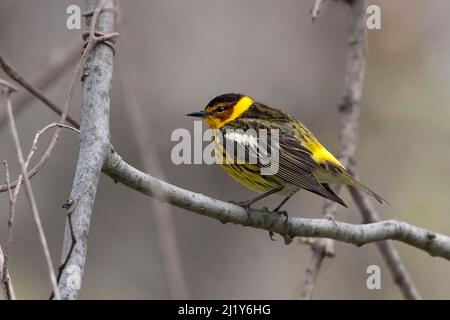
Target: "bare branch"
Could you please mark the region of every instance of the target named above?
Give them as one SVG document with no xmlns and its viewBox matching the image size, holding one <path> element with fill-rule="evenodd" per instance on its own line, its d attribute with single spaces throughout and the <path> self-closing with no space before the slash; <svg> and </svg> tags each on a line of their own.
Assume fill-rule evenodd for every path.
<svg viewBox="0 0 450 320">
<path fill-rule="evenodd" d="M 263 210 L 250 209 L 248 217 L 245 208 L 226 202 L 222 201 L 175 186 L 144 173 L 126 163 L 115 151 L 111 148 L 102 171 L 110 176 L 113 180 L 154 198 L 162 202 L 171 204 L 195 213 L 213 218 L 224 223 L 228 222 L 274 232 L 283 236 L 286 235 L 292 238 L 299 237 L 327 238 L 341 241 L 359 246 L 369 243 L 390 239 L 400 241 L 420 249 L 434 256 L 438 256 L 450 260 L 450 237 L 397 220 L 388 220 L 381 222 L 359 225 L 352 224 L 325 219 L 313 219 L 299 218 L 290 216 L 286 222 L 286 218 Z"/>
<path fill-rule="evenodd" d="M 319 17 L 320 9 L 321 6 L 324 1 L 325 0 L 315 0 L 313 7 L 311 9 L 311 18 L 313 22 Z"/>
<path fill-rule="evenodd" d="M 315 287 L 315 283 L 320 272 L 323 261 L 326 257 L 335 257 L 334 241 L 331 239 L 322 238 L 314 239 L 307 238 L 300 241 L 310 245 L 312 252 L 308 267 L 305 271 L 305 278 L 302 285 L 302 290 L 300 295 L 300 299 L 304 300 L 308 300 L 312 299 Z"/>
<path fill-rule="evenodd" d="M 47 263 L 50 279 L 55 295 L 56 300 L 61 298 L 57 286 L 55 273 L 53 265 L 44 230 L 42 224 L 34 195 L 29 178 L 28 177 L 24 159 L 13 114 L 10 96 L 11 88 L 10 86 L 7 91 L 3 95 L 6 101 L 6 105 L 7 113 L 10 125 L 10 129 L 16 150 L 18 161 L 20 165 L 24 179 L 26 194 L 29 200 L 35 223 L 38 230 L 40 240 Z"/>
<path fill-rule="evenodd" d="M 55 104 L 51 101 L 39 90 L 24 79 L 14 68 L 6 59 L 0 50 L 0 65 L 6 74 L 18 83 L 33 95 L 41 101 L 53 111 L 59 115 L 62 115 L 63 111 Z M 79 126 L 76 120 L 72 119 L 71 117 L 67 116 L 66 118 L 68 123 L 78 128 Z M 3 121 L 0 118 L 0 128 Z M 52 77 L 49 77 L 48 81 L 52 81 Z"/>
<path fill-rule="evenodd" d="M 323 260 L 327 257 L 334 257 L 335 255 L 334 241 L 327 239 L 313 239 L 316 241 L 302 241 L 307 243 L 310 242 L 312 252 L 309 264 L 305 272 L 305 278 L 303 284 L 302 283 L 301 299 L 306 300 L 312 299 L 315 287 L 315 281 L 317 280 Z M 325 219 L 334 220 L 337 208 L 337 203 L 333 202 L 329 200 L 325 200 L 322 215 Z M 335 190 L 336 194 L 338 194 L 342 186 L 338 186 Z"/>
<path fill-rule="evenodd" d="M 366 0 L 355 1 L 350 4 L 349 21 L 349 33 L 347 57 L 345 74 L 344 95 L 343 101 L 339 107 L 340 117 L 340 128 L 338 152 L 338 157 L 340 161 L 344 166 L 349 168 L 355 166 L 353 159 L 355 158 L 358 139 L 359 116 L 360 112 L 366 60 L 366 41 L 365 16 Z M 334 243 L 325 238 L 323 241 L 317 241 L 316 245 L 312 247 L 312 255 L 310 263 L 305 273 L 305 278 L 302 293 L 301 295 L 303 299 L 311 299 L 313 295 L 315 280 L 317 279 L 323 259 L 328 256 L 334 256 Z M 327 199 L 324 203 L 323 217 L 334 220 L 338 204 Z M 313 21 L 318 15 L 319 7 L 322 1 L 317 0 L 313 8 L 312 13 Z M 343 186 L 339 185 L 334 189 L 338 195 Z"/>
<path fill-rule="evenodd" d="M 109 149 L 109 92 L 111 84 L 113 67 L 113 51 L 110 46 L 102 42 L 97 38 L 96 33 L 104 33 L 100 40 L 110 39 L 113 30 L 115 17 L 111 10 L 102 11 L 102 8 L 114 8 L 112 0 L 97 1 L 93 0 L 86 0 L 87 10 L 95 8 L 92 17 L 87 19 L 86 23 L 89 28 L 89 38 L 85 52 L 89 50 L 89 56 L 87 60 L 83 85 L 81 117 L 80 150 L 69 202 L 76 203 L 66 224 L 62 257 L 62 263 L 66 265 L 61 271 L 59 286 L 63 299 L 76 299 L 79 293 L 81 281 L 84 270 L 87 246 L 87 239 L 91 216 L 102 166 Z M 115 38 L 118 33 L 113 33 Z"/>
<path fill-rule="evenodd" d="M 90 33 L 93 35 L 87 43 L 79 62 L 73 75 L 66 96 L 59 124 L 63 124 L 67 116 L 69 110 L 75 87 L 76 80 L 80 78 L 81 74 L 86 62 L 88 56 L 96 44 L 106 39 L 109 40 L 118 36 L 118 33 L 112 33 L 96 38 L 94 29 L 91 27 Z M 39 161 L 28 173 L 28 177 L 31 178 L 40 171 L 50 157 L 56 146 L 62 129 L 62 127 L 57 127 L 48 147 Z M 39 99 L 43 96 L 42 102 L 51 108 L 52 105 L 57 107 L 59 109 L 56 105 L 42 94 L 36 88 L 29 84 L 30 88 L 30 92 Z M 8 186 L 4 185 L 0 185 L 0 192 L 4 192 L 8 190 Z M 14 188 L 21 182 L 18 180 L 11 183 L 11 187 Z"/>
<path fill-rule="evenodd" d="M 285 235 L 307 237 L 324 237 L 361 245 L 370 242 L 391 239 L 402 241 L 435 255 L 450 259 L 449 246 L 449 238 L 399 221 L 393 220 L 361 226 L 347 224 L 320 219 L 308 219 L 290 218 L 286 225 L 280 223 L 276 218 L 264 211 L 252 210 L 252 216 L 256 215 L 258 219 L 253 222 L 253 227 L 269 230 Z M 156 179 L 143 173 L 123 162 L 118 155 L 114 153 L 109 154 L 103 170 L 117 180 L 144 193 L 155 197 L 164 202 L 168 202 L 186 209 L 221 220 L 247 225 L 246 215 L 242 208 L 181 189 Z M 392 243 L 388 242 L 382 242 L 378 245 L 398 283 L 409 283 L 404 279 L 410 279 Z M 71 83 L 65 102 L 61 121 L 63 121 L 67 112 L 73 92 L 74 82 L 80 75 L 85 59 L 99 39 L 105 40 L 117 34 L 97 36 L 96 41 L 89 41 Z M 39 171 L 49 157 L 58 139 L 60 128 L 58 128 L 47 151 L 36 166 L 29 173 L 30 178 Z M 341 108 L 344 113 L 347 106 L 355 103 L 350 94 Z M 5 184 L 0 187 L 0 192 L 11 190 Z M 212 207 L 204 207 L 205 197 L 208 204 L 214 203 Z M 161 184 L 166 188 L 162 191 L 158 191 Z M 11 187 L 15 186 L 18 182 L 12 182 Z M 232 212 L 232 217 L 225 214 Z M 349 168 L 353 165 L 349 160 Z M 372 233 L 368 236 L 369 228 Z M 352 39 L 348 45 L 352 46 Z M 356 141 L 353 147 L 356 148 Z M 356 3 L 361 1 L 351 1 Z M 410 288 L 410 292 L 415 292 Z M 383 251 L 382 247 L 387 248 Z M 94 39 L 91 35 L 90 39 Z"/>
<path fill-rule="evenodd" d="M 1 286 L 3 290 L 5 299 L 10 300 L 16 300 L 16 296 L 14 288 L 5 262 L 5 257 L 2 250 L 1 245 L 0 248 L 0 272 Z"/>
<path fill-rule="evenodd" d="M 342 163 L 352 172 L 356 172 L 356 162 L 355 158 L 358 141 L 358 129 L 365 70 L 367 45 L 365 21 L 367 0 L 350 1 L 346 1 L 349 5 L 349 33 L 346 71 L 345 76 L 345 91 L 343 101 L 339 107 L 341 127 L 338 152 L 339 157 Z M 417 290 L 393 244 L 389 242 L 379 242 L 377 245 L 403 295 L 408 299 L 420 299 L 420 295 Z M 315 272 L 309 271 L 307 275 L 305 290 L 313 290 L 315 286 L 311 285 L 311 275 L 317 278 L 315 274 L 320 271 L 315 270 Z M 320 247 L 315 247 L 319 249 L 313 250 L 312 260 L 317 260 L 325 257 Z M 364 211 L 361 206 L 358 206 L 363 217 L 366 222 L 375 222 L 381 219 L 367 220 Z M 328 214 L 332 218 L 336 209 L 336 204 L 329 204 L 334 206 Z M 312 298 L 312 291 L 303 293 L 305 297 Z M 358 192 L 361 196 L 361 192 L 353 190 L 355 188 L 350 188 L 352 192 Z M 313 264 L 320 268 L 320 263 Z M 367 203 L 371 206 L 370 202 L 367 198 Z"/>
<path fill-rule="evenodd" d="M 356 151 L 358 136 L 357 136 L 362 93 L 365 67 L 366 45 L 366 32 L 365 19 L 367 0 L 351 1 L 349 5 L 352 12 L 350 16 L 350 26 L 354 26 L 348 42 L 350 50 L 347 55 L 347 70 L 345 82 L 346 93 L 340 107 L 341 115 L 341 124 L 343 127 L 341 141 L 347 142 L 342 147 L 343 155 L 347 157 L 347 168 L 356 176 Z M 410 276 L 393 243 L 388 242 L 376 244 L 381 254 L 386 262 L 393 277 L 405 298 L 410 299 L 422 299 Z M 349 188 L 354 200 L 358 206 L 365 222 L 377 222 L 381 220 L 368 199 L 362 202 L 356 200 L 358 195 L 363 197 L 359 191 L 354 191 L 353 188 Z M 361 203 L 366 203 L 366 208 L 372 208 L 370 217 L 361 205 Z"/>
<path fill-rule="evenodd" d="M 421 299 L 420 294 L 406 269 L 406 268 L 392 242 L 388 241 L 384 241 L 378 242 L 376 244 L 390 270 L 395 282 L 400 288 L 406 299 L 415 300 Z M 360 191 L 354 188 L 348 188 L 363 217 L 363 223 L 370 223 L 377 222 L 381 220 L 367 196 Z M 430 235 L 431 239 L 433 236 L 431 233 Z"/>
<path fill-rule="evenodd" d="M 6 160 L 3 161 L 6 175 L 6 183 L 8 186 L 8 193 L 9 199 L 10 213 L 8 221 L 8 237 L 6 251 L 5 255 L 0 245 L 0 277 L 5 298 L 8 300 L 15 300 L 16 296 L 8 270 L 8 260 L 11 247 L 12 243 L 12 232 L 14 217 L 14 208 L 15 202 L 13 198 L 13 194 L 12 190 L 10 186 L 10 176 L 8 164 Z"/>
<path fill-rule="evenodd" d="M 163 267 L 163 272 L 165 276 L 165 281 L 171 299 L 188 299 L 188 292 L 184 275 L 177 243 L 176 235 L 172 212 L 168 206 L 159 206 L 157 210 L 153 210 L 152 215 L 155 225 L 156 238 Z M 148 122 L 145 117 L 133 91 L 133 86 L 129 75 L 126 82 L 124 76 L 127 74 L 124 69 L 129 69 L 125 68 L 118 72 L 124 99 L 127 103 L 131 124 L 130 128 L 134 131 L 134 136 L 136 140 L 145 172 L 162 171 L 161 167 L 158 162 L 160 160 L 152 154 L 144 151 L 149 150 L 153 147 L 146 141 L 145 137 L 151 134 L 148 129 Z M 150 203 L 148 207 L 155 207 L 154 203 Z M 125 43 L 124 47 L 127 47 Z"/>
</svg>

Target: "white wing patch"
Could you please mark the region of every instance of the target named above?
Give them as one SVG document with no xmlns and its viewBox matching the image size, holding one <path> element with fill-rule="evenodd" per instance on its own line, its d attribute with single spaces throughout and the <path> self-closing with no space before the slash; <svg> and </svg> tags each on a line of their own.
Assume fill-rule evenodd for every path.
<svg viewBox="0 0 450 320">
<path fill-rule="evenodd" d="M 225 138 L 236 142 L 240 144 L 247 145 L 251 147 L 256 148 L 258 147 L 258 138 L 252 135 L 233 131 L 232 132 L 228 132 L 225 134 Z"/>
</svg>

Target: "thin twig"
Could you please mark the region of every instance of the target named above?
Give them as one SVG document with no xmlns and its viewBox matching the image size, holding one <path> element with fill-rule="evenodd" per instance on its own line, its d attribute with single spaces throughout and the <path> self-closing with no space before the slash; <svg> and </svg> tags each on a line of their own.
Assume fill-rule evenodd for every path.
<svg viewBox="0 0 450 320">
<path fill-rule="evenodd" d="M 100 40 L 94 34 L 94 29 L 91 28 L 91 33 L 93 36 L 89 40 L 84 50 L 79 62 L 73 75 L 66 95 L 62 113 L 59 123 L 63 124 L 67 116 L 74 91 L 77 79 L 80 79 L 87 57 L 97 43 L 105 38 L 101 36 Z M 40 171 L 50 157 L 56 146 L 61 132 L 62 127 L 58 127 L 53 135 L 49 145 L 41 158 L 38 162 L 28 173 L 28 177 L 31 178 Z M 38 98 L 45 97 L 41 101 L 49 107 L 57 106 L 42 94 L 37 91 L 37 89 L 31 85 L 29 85 L 31 88 L 30 92 Z M 6 185 L 0 185 L 0 192 L 4 192 L 8 190 Z M 18 180 L 11 183 L 11 187 L 14 188 L 19 184 Z M 119 33 L 112 33 L 109 38 L 114 38 L 118 37 Z M 97 16 L 93 17 L 93 21 L 97 20 Z"/>
<path fill-rule="evenodd" d="M 7 270 L 7 268 L 12 247 L 15 216 L 16 208 L 16 204 L 18 196 L 20 189 L 21 182 L 23 178 L 23 174 L 20 174 L 18 179 L 19 183 L 17 187 L 13 190 L 11 187 L 9 170 L 7 161 L 5 160 L 3 163 L 5 168 L 6 176 L 6 185 L 8 186 L 9 204 L 8 233 L 6 250 L 4 255 L 3 270 Z M 25 162 L 25 168 L 28 168 L 28 166 L 34 153 L 36 152 L 37 148 L 37 144 L 41 135 L 51 128 L 58 127 L 69 129 L 79 133 L 78 129 L 65 125 L 58 123 L 53 123 L 46 126 L 37 132 L 34 139 L 28 155 Z M 6 277 L 8 276 L 7 273 L 3 273 L 3 277 L 2 280 L 5 285 L 10 282 Z"/>
<path fill-rule="evenodd" d="M 43 134 L 50 129 L 55 128 L 63 129 L 63 128 L 71 130 L 75 132 L 80 133 L 80 132 L 77 128 L 67 125 L 55 122 L 47 125 L 38 131 L 37 132 L 35 136 L 31 147 L 25 163 L 27 168 L 33 156 L 37 149 L 37 144 L 42 134 Z"/>
<path fill-rule="evenodd" d="M 13 285 L 8 270 L 8 261 L 12 244 L 12 233 L 14 218 L 14 204 L 13 194 L 12 190 L 10 186 L 10 176 L 8 164 L 6 160 L 3 161 L 6 177 L 6 183 L 9 189 L 8 191 L 9 201 L 10 213 L 8 221 L 8 234 L 7 245 L 5 255 L 0 245 L 0 277 L 5 297 L 8 300 L 15 300 L 16 297 Z"/>
<path fill-rule="evenodd" d="M 57 281 L 59 283 L 63 272 L 67 266 L 69 262 L 69 260 L 77 243 L 77 238 L 76 238 L 73 226 L 72 219 L 72 214 L 78 205 L 79 201 L 80 198 L 79 198 L 75 200 L 69 200 L 62 205 L 64 206 L 62 206 L 66 211 L 68 225 L 69 233 L 71 237 L 71 243 L 70 248 L 67 254 L 65 259 L 61 264 L 58 269 Z M 53 291 L 49 298 L 51 301 L 54 297 L 54 292 Z"/>
<path fill-rule="evenodd" d="M 32 94 L 40 100 L 53 111 L 59 115 L 63 115 L 63 111 L 55 104 L 46 97 L 42 92 L 32 85 L 21 76 L 16 70 L 7 60 L 2 52 L 0 50 L 0 65 L 6 74 L 18 83 Z M 67 122 L 76 127 L 79 127 L 77 121 L 66 115 Z"/>
<path fill-rule="evenodd" d="M 2 250 L 1 246 L 0 245 L 0 272 L 1 286 L 4 293 L 4 296 L 6 300 L 16 300 L 16 296 L 15 292 L 10 275 L 9 274 L 8 270 L 5 265 L 5 257 Z"/>
<path fill-rule="evenodd" d="M 15 219 L 16 211 L 16 204 L 22 182 L 23 176 L 21 173 L 18 178 L 18 184 L 16 188 L 11 189 L 10 176 L 7 162 L 3 161 L 6 173 L 6 184 L 8 188 L 9 198 L 9 205 L 10 211 L 8 221 L 8 236 L 6 249 L 5 253 L 4 264 L 4 268 L 8 268 L 7 267 L 12 246 L 13 238 L 14 223 Z M 27 169 L 34 153 L 36 152 L 37 148 L 37 144 L 41 135 L 50 129 L 56 127 L 69 129 L 79 133 L 78 129 L 63 124 L 57 123 L 53 123 L 46 126 L 37 132 L 34 139 L 28 155 L 25 162 L 25 168 Z"/>
<path fill-rule="evenodd" d="M 394 282 L 398 285 L 406 299 L 413 300 L 418 300 L 422 298 L 398 253 L 394 245 L 391 241 L 382 241 L 376 243 L 376 244 L 393 276 Z M 360 191 L 354 188 L 348 188 L 353 198 L 363 217 L 363 223 L 369 223 L 378 222 L 381 220 L 377 212 L 376 212 L 367 196 Z"/>
<path fill-rule="evenodd" d="M 6 178 L 6 185 L 8 186 L 9 206 L 8 229 L 8 233 L 6 249 L 4 256 L 3 268 L 5 271 L 8 267 L 9 258 L 12 246 L 13 236 L 13 229 L 15 218 L 15 205 L 17 197 L 15 197 L 11 188 L 10 179 L 10 175 L 8 163 L 5 159 L 3 162 L 5 170 Z M 3 277 L 2 281 L 6 281 L 5 277 Z M 5 274 L 2 275 L 5 276 Z"/>
<path fill-rule="evenodd" d="M 13 100 L 14 112 L 16 117 L 30 106 L 30 103 L 33 97 L 37 97 L 41 101 L 54 112 L 61 116 L 62 109 L 45 97 L 39 90 L 44 90 L 47 88 L 65 73 L 69 67 L 73 66 L 79 58 L 81 54 L 81 43 L 80 39 L 75 39 L 68 44 L 64 46 L 51 55 L 40 69 L 36 76 L 29 81 L 19 74 L 17 70 L 8 62 L 4 56 L 0 53 L 0 63 L 6 66 L 5 73 L 14 80 L 23 86 L 27 91 L 23 91 L 17 94 L 17 98 Z M 6 112 L 0 111 L 0 129 L 1 131 L 7 122 Z M 68 117 L 67 122 L 78 128 L 80 127 L 76 120 Z"/>
<path fill-rule="evenodd" d="M 324 1 L 325 0 L 315 0 L 314 4 L 311 10 L 311 18 L 313 22 L 319 17 L 320 9 L 321 6 Z"/>
<path fill-rule="evenodd" d="M 9 87 L 8 89 L 3 95 L 6 101 L 6 105 L 7 113 L 10 124 L 10 129 L 16 150 L 18 161 L 20 165 L 24 179 L 26 194 L 29 200 L 34 221 L 38 230 L 40 240 L 47 263 L 49 274 L 51 284 L 55 293 L 55 299 L 61 299 L 57 285 L 56 277 L 44 230 L 42 224 L 34 195 L 25 165 L 25 160 L 23 155 L 13 114 L 10 96 L 11 90 Z"/>
</svg>

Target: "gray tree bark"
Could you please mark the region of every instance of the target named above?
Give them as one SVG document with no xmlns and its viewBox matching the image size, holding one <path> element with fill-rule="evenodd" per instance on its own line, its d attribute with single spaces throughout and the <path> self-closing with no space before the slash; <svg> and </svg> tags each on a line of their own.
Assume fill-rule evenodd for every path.
<svg viewBox="0 0 450 320">
<path fill-rule="evenodd" d="M 109 123 L 110 101 L 109 94 L 113 70 L 113 51 L 109 46 L 99 42 L 92 50 L 87 59 L 85 67 L 85 76 L 82 91 L 80 138 L 80 150 L 71 192 L 68 203 L 69 209 L 68 219 L 65 230 L 62 259 L 66 264 L 59 281 L 59 288 L 62 299 L 76 299 L 79 293 L 85 264 L 89 227 L 102 166 L 109 148 Z M 99 15 L 95 30 L 104 33 L 109 33 L 113 31 L 115 15 L 111 10 L 103 10 Z M 99 0 L 86 0 L 86 11 L 92 11 L 98 6 Z M 104 0 L 104 8 L 113 8 L 113 0 Z M 73 245 L 70 221 L 73 228 L 73 235 L 76 240 Z M 86 18 L 86 25 L 89 29 L 91 18 Z M 69 253 L 71 253 L 67 261 L 66 260 Z"/>
</svg>

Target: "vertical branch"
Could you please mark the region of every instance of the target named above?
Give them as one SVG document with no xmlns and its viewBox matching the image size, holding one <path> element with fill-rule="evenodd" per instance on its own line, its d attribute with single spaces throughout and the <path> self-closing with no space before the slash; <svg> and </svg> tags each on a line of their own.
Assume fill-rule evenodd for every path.
<svg viewBox="0 0 450 320">
<path fill-rule="evenodd" d="M 311 18 L 313 22 L 319 17 L 320 9 L 321 6 L 323 1 L 325 0 L 315 0 L 315 1 L 312 8 L 311 9 Z"/>
<path fill-rule="evenodd" d="M 13 115 L 10 94 L 13 89 L 10 85 L 3 94 L 6 100 L 6 109 L 10 125 L 10 129 L 16 150 L 18 160 L 22 173 L 25 185 L 25 191 L 29 201 L 35 224 L 38 230 L 39 237 L 41 242 L 48 267 L 50 281 L 53 288 L 56 299 L 60 300 L 60 294 L 57 285 L 56 276 L 46 238 L 40 217 L 35 198 L 27 172 L 24 156 L 21 148 L 17 130 Z"/>
<path fill-rule="evenodd" d="M 64 74 L 68 68 L 75 64 L 79 58 L 81 45 L 79 39 L 76 39 L 69 44 L 58 50 L 53 54 L 49 58 L 45 65 L 41 67 L 38 73 L 33 80 L 28 83 L 9 63 L 0 51 L 0 64 L 4 70 L 10 77 L 22 85 L 28 92 L 23 91 L 17 95 L 17 98 L 13 101 L 15 108 L 14 112 L 16 117 L 25 110 L 29 105 L 36 93 L 41 93 L 36 88 L 38 88 L 42 90 L 47 88 Z M 6 114 L 0 109 L 0 130 L 2 130 L 7 121 Z M 63 110 L 54 108 L 54 104 L 44 104 L 57 114 L 61 115 Z M 76 127 L 78 127 L 77 122 L 69 116 L 66 121 Z M 33 87 L 30 83 L 36 84 Z M 46 98 L 41 94 L 42 97 Z"/>
<path fill-rule="evenodd" d="M 350 35 L 349 42 L 349 50 L 347 55 L 348 71 L 345 81 L 346 91 L 343 102 L 340 107 L 341 115 L 341 124 L 342 128 L 341 139 L 342 144 L 340 146 L 341 154 L 347 163 L 343 162 L 351 172 L 356 176 L 356 152 L 358 136 L 359 115 L 360 111 L 364 77 L 366 46 L 366 37 L 365 16 L 366 0 L 353 0 L 350 4 L 351 10 L 355 11 L 353 22 L 355 33 Z M 394 245 L 391 241 L 383 241 L 376 244 L 390 271 L 393 276 L 395 282 L 406 299 L 422 299 Z M 349 187 L 352 196 L 363 218 L 363 222 L 367 223 L 381 221 L 367 196 L 355 188 Z M 356 16 L 356 11 L 360 12 L 360 17 Z"/>
<path fill-rule="evenodd" d="M 162 263 L 165 280 L 168 290 L 170 299 L 188 299 L 188 292 L 184 275 L 177 243 L 175 228 L 172 213 L 169 206 L 160 206 L 158 210 L 151 213 L 154 219 L 156 236 Z M 152 155 L 144 152 L 153 146 L 147 144 L 145 137 L 151 133 L 147 131 L 148 126 L 135 94 L 132 91 L 133 86 L 130 82 L 130 78 L 125 79 L 126 72 L 122 69 L 119 73 L 120 77 L 119 81 L 121 85 L 124 99 L 128 104 L 128 109 L 131 122 L 131 128 L 134 132 L 134 136 L 137 142 L 140 156 L 145 172 L 162 171 L 157 159 Z M 126 56 L 124 60 L 128 61 Z"/>
<path fill-rule="evenodd" d="M 358 128 L 365 71 L 366 55 L 366 29 L 365 24 L 366 4 L 366 0 L 354 0 L 349 3 L 349 32 L 344 85 L 344 91 L 343 100 L 339 106 L 340 118 L 340 128 L 338 148 L 338 157 L 342 164 L 349 168 L 354 167 L 354 159 L 358 142 Z M 315 239 L 311 247 L 312 251 L 312 255 L 302 288 L 301 299 L 311 299 L 313 294 L 315 280 L 317 279 L 324 257 L 334 257 L 334 241 L 327 239 Z M 323 213 L 323 217 L 330 219 L 334 219 L 337 208 L 337 203 L 326 200 L 324 204 Z M 338 185 L 335 190 L 336 194 L 340 192 L 342 186 Z"/>
<path fill-rule="evenodd" d="M 394 281 L 399 287 L 405 298 L 411 300 L 417 300 L 421 299 L 421 296 L 398 253 L 392 241 L 383 241 L 379 242 L 375 242 L 388 267 L 394 279 Z M 381 220 L 371 203 L 369 198 L 365 194 L 354 188 L 349 188 L 350 193 L 362 215 L 364 223 L 370 223 L 377 222 Z"/>
<path fill-rule="evenodd" d="M 2 290 L 3 290 L 5 299 L 10 300 L 16 300 L 16 297 L 13 285 L 7 268 L 6 269 L 5 258 L 5 257 L 2 249 L 0 245 L 0 278 Z"/>
<path fill-rule="evenodd" d="M 308 300 L 312 299 L 315 287 L 315 283 L 320 272 L 321 267 L 326 256 L 333 257 L 334 255 L 334 240 L 322 238 L 316 239 L 308 239 L 307 243 L 309 243 L 311 247 L 312 253 L 308 266 L 305 271 L 305 277 L 304 281 L 302 285 L 302 290 L 300 295 L 300 299 L 304 300 Z"/>
<path fill-rule="evenodd" d="M 15 300 L 16 296 L 8 270 L 8 265 L 10 253 L 12 245 L 12 241 L 13 229 L 15 214 L 15 200 L 13 192 L 11 188 L 10 180 L 10 176 L 8 164 L 6 160 L 4 160 L 3 163 L 5 169 L 6 179 L 6 184 L 8 187 L 9 212 L 8 225 L 8 233 L 6 250 L 4 255 L 2 248 L 0 246 L 0 276 L 3 289 L 6 300 Z"/>
<path fill-rule="evenodd" d="M 345 89 L 343 100 L 339 106 L 340 116 L 340 133 L 338 154 L 341 161 L 354 175 L 356 171 L 356 150 L 358 142 L 358 129 L 365 70 L 367 43 L 365 21 L 366 0 L 353 0 L 348 2 L 350 8 L 349 27 L 349 33 L 346 70 L 345 75 Z M 408 299 L 420 299 L 420 295 L 406 269 L 401 259 L 392 242 L 388 241 L 377 242 L 377 245 L 404 297 Z M 361 192 L 353 188 L 349 187 L 351 194 L 363 217 L 365 223 L 381 221 L 368 198 Z M 310 299 L 315 285 L 310 285 L 311 279 L 316 278 L 320 268 L 321 263 L 316 263 L 317 268 L 312 272 L 307 273 L 306 285 L 303 293 Z M 313 249 L 313 256 L 312 261 L 325 258 L 324 247 L 316 246 L 320 249 Z M 329 209 L 333 216 L 336 209 L 336 204 L 334 204 L 334 209 Z M 327 211 L 327 205 L 325 205 L 325 211 Z"/>
<path fill-rule="evenodd" d="M 99 42 L 88 55 L 85 67 L 85 74 L 82 91 L 81 121 L 80 136 L 80 150 L 69 201 L 68 216 L 65 229 L 62 259 L 64 266 L 60 274 L 59 288 L 63 299 L 76 299 L 79 294 L 82 276 L 84 271 L 87 247 L 87 240 L 91 217 L 101 170 L 108 150 L 109 142 L 109 107 L 110 103 L 109 92 L 111 85 L 113 66 L 113 50 L 108 44 Z M 89 45 L 94 41 L 94 32 L 109 33 L 113 31 L 115 16 L 113 10 L 113 0 L 100 1 L 96 0 L 86 0 L 86 5 L 88 12 L 94 11 L 92 17 L 85 20 L 88 28 L 91 22 Z"/>
<path fill-rule="evenodd" d="M 63 110 L 60 110 L 59 107 L 52 103 L 45 95 L 41 93 L 41 91 L 32 85 L 21 76 L 12 66 L 5 58 L 0 50 L 0 66 L 6 74 L 12 78 L 15 81 L 25 88 L 28 92 L 37 97 L 54 112 L 61 115 L 63 114 Z M 70 124 L 76 127 L 78 126 L 77 121 L 76 121 L 66 114 L 64 119 Z M 50 81 L 58 74 L 49 74 L 51 75 L 47 78 L 43 76 L 41 80 Z M 0 127 L 2 124 L 1 113 L 0 115 Z"/>
</svg>

